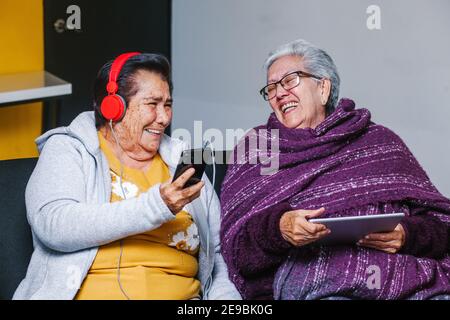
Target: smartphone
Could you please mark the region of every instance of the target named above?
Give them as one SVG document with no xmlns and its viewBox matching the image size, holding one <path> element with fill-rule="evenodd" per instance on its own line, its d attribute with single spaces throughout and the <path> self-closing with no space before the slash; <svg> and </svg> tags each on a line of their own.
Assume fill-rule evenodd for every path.
<svg viewBox="0 0 450 320">
<path fill-rule="evenodd" d="M 183 188 L 186 188 L 196 184 L 200 181 L 205 171 L 206 165 L 211 163 L 211 149 L 207 148 L 192 149 L 184 150 L 181 155 L 180 160 L 174 174 L 172 181 L 173 182 L 181 175 L 190 168 L 194 168 L 195 172 L 193 176 L 184 184 Z"/>
</svg>

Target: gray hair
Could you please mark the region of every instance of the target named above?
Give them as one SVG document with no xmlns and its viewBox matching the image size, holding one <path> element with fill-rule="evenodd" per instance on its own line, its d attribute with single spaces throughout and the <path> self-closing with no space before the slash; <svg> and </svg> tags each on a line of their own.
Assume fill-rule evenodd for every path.
<svg viewBox="0 0 450 320">
<path fill-rule="evenodd" d="M 328 115 L 334 111 L 338 101 L 339 94 L 340 78 L 336 67 L 332 59 L 325 51 L 302 39 L 299 39 L 292 42 L 282 45 L 270 53 L 268 58 L 266 60 L 264 66 L 265 71 L 267 72 L 271 65 L 278 59 L 282 57 L 291 55 L 303 58 L 303 62 L 306 70 L 305 71 L 321 78 L 326 78 L 331 80 L 331 89 L 330 96 L 326 104 L 326 114 Z"/>
</svg>

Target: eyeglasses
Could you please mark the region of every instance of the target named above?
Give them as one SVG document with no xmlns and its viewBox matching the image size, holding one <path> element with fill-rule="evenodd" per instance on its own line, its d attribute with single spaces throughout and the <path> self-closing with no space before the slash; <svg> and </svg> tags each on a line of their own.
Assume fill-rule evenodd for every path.
<svg viewBox="0 0 450 320">
<path fill-rule="evenodd" d="M 286 90 L 290 90 L 299 85 L 301 77 L 309 77 L 314 78 L 321 81 L 321 78 L 312 74 L 306 72 L 300 71 L 296 71 L 286 75 L 278 81 L 267 85 L 260 90 L 260 94 L 261 94 L 264 100 L 268 101 L 276 96 L 277 89 L 278 83 Z"/>
</svg>

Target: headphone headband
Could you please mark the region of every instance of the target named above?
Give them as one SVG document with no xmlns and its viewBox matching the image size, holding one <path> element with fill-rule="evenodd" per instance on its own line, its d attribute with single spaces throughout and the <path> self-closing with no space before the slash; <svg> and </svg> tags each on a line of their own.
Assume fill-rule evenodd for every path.
<svg viewBox="0 0 450 320">
<path fill-rule="evenodd" d="M 126 61 L 130 58 L 137 55 L 142 54 L 139 52 L 130 52 L 119 55 L 113 62 L 109 74 L 109 81 L 106 87 L 108 94 L 107 96 L 103 98 L 100 108 L 100 112 L 105 119 L 109 121 L 120 121 L 124 117 L 126 109 L 126 102 L 121 96 L 117 94 L 118 88 L 117 80 L 119 76 L 121 70 Z"/>
<path fill-rule="evenodd" d="M 140 52 L 131 52 L 127 53 L 124 53 L 118 56 L 114 61 L 111 67 L 111 69 L 109 75 L 109 81 L 106 88 L 109 95 L 114 94 L 118 91 L 118 89 L 117 80 L 119 76 L 121 69 L 128 59 L 134 56 L 141 54 Z"/>
</svg>

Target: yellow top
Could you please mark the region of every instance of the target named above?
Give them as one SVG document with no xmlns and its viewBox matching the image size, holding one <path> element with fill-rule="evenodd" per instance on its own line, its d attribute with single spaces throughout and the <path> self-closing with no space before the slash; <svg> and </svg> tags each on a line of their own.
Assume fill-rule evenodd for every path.
<svg viewBox="0 0 450 320">
<path fill-rule="evenodd" d="M 199 296 L 200 283 L 195 277 L 198 270 L 198 262 L 197 258 L 199 243 L 198 230 L 189 213 L 184 210 L 177 214 L 175 219 L 164 224 L 158 228 L 138 235 L 131 236 L 122 240 L 122 253 L 120 265 L 120 283 L 127 296 L 131 299 L 191 299 Z M 118 278 L 118 262 L 120 255 L 120 241 L 116 241 L 100 247 L 92 265 L 75 299 L 83 300 L 90 299 L 126 299 L 120 288 Z M 123 166 L 123 188 L 127 199 L 137 196 L 154 185 L 170 179 L 170 174 L 167 166 L 157 153 L 146 172 Z M 98 133 L 101 149 L 104 153 L 109 163 L 111 169 L 112 185 L 111 202 L 119 201 L 124 199 L 120 182 L 120 162 L 116 159 L 103 136 Z"/>
</svg>

